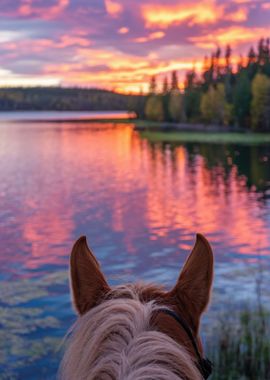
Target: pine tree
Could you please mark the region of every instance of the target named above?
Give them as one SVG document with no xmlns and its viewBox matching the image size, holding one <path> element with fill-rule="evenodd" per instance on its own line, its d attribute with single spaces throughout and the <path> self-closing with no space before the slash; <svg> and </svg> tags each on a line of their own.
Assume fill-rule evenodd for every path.
<svg viewBox="0 0 270 380">
<path fill-rule="evenodd" d="M 209 86 L 211 82 L 211 63 L 208 57 L 209 56 L 205 56 L 204 58 L 202 74 L 202 87 L 203 91 L 207 91 Z"/>
<path fill-rule="evenodd" d="M 226 46 L 225 55 L 225 71 L 226 73 L 231 72 L 231 56 L 232 50 L 229 44 Z"/>
<path fill-rule="evenodd" d="M 169 88 L 168 79 L 166 75 L 163 80 L 162 98 L 164 115 L 164 120 L 169 121 L 171 121 L 169 110 L 170 93 Z"/>
<path fill-rule="evenodd" d="M 179 90 L 178 79 L 177 72 L 175 71 L 172 72 L 171 83 L 171 90 Z"/>
<path fill-rule="evenodd" d="M 250 114 L 251 94 L 251 83 L 248 77 L 246 70 L 239 73 L 234 90 L 233 97 L 234 114 L 237 125 L 241 127 L 248 127 L 249 123 Z"/>
<path fill-rule="evenodd" d="M 157 89 L 156 81 L 156 77 L 154 76 L 152 76 L 150 80 L 149 89 L 149 94 L 155 94 Z"/>
<path fill-rule="evenodd" d="M 165 94 L 168 92 L 169 88 L 168 80 L 167 76 L 165 76 L 163 82 L 163 84 L 162 93 Z"/>
<path fill-rule="evenodd" d="M 240 73 L 244 67 L 244 60 L 242 54 L 240 54 L 239 59 L 237 65 L 237 73 Z"/>
<path fill-rule="evenodd" d="M 248 62 L 247 69 L 248 75 L 251 81 L 253 79 L 256 74 L 258 70 L 258 66 L 257 59 L 255 51 L 253 47 L 251 47 L 248 54 Z"/>
<path fill-rule="evenodd" d="M 253 47 L 251 47 L 248 54 L 248 65 L 250 65 L 254 63 L 256 63 L 256 55 L 255 51 Z"/>
<path fill-rule="evenodd" d="M 265 39 L 261 38 L 258 43 L 258 50 L 257 61 L 260 66 L 263 66 L 264 62 L 264 40 Z"/>
<path fill-rule="evenodd" d="M 185 88 L 193 88 L 196 82 L 196 74 L 195 69 L 191 69 L 193 70 L 187 72 L 186 74 L 185 83 Z"/>
<path fill-rule="evenodd" d="M 145 115 L 148 120 L 159 121 L 163 121 L 164 119 L 164 111 L 163 107 L 162 96 L 160 95 L 151 95 L 148 99 L 146 103 L 145 111 Z"/>
</svg>

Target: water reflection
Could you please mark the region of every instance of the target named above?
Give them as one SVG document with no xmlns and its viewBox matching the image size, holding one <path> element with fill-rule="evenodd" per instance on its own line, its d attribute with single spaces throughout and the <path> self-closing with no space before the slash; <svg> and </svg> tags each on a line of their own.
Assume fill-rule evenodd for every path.
<svg viewBox="0 0 270 380">
<path fill-rule="evenodd" d="M 7 262 L 5 255 L 1 254 L 1 264 L 9 270 L 11 263 L 23 265 L 24 269 L 36 269 L 46 264 L 64 264 L 68 250 L 64 250 L 78 234 L 85 233 L 90 236 L 93 245 L 103 247 L 109 236 L 111 249 L 115 251 L 119 238 L 122 255 L 135 254 L 140 257 L 139 247 L 147 252 L 147 246 L 174 247 L 176 254 L 191 248 L 196 230 L 204 233 L 215 243 L 228 247 L 236 255 L 269 255 L 269 221 L 267 217 L 270 176 L 268 147 L 243 147 L 200 145 L 185 145 L 151 144 L 139 137 L 129 125 L 95 124 L 82 124 L 75 126 L 69 123 L 60 125 L 50 124 L 37 127 L 33 125 L 23 126 L 17 125 L 1 127 L 1 174 L 1 209 L 2 241 L 5 247 L 5 253 L 13 252 Z M 230 260 L 224 249 L 218 251 L 218 260 Z M 148 256 L 142 256 L 137 265 L 144 267 Z M 174 254 L 169 257 L 175 261 Z M 116 258 L 106 258 L 111 261 Z"/>
<path fill-rule="evenodd" d="M 132 125 L 88 123 L 34 124 L 0 124 L 0 277 L 5 294 L 0 299 L 0 314 L 15 306 L 16 316 L 12 327 L 6 322 L 2 328 L 6 340 L 18 343 L 0 347 L 5 371 L 12 367 L 12 375 L 16 379 L 12 353 L 20 344 L 20 351 L 45 336 L 56 340 L 64 334 L 74 315 L 70 306 L 67 278 L 68 256 L 73 241 L 81 234 L 88 235 L 90 243 L 97 255 L 111 284 L 116 284 L 141 279 L 158 282 L 171 286 L 178 274 L 178 270 L 192 246 L 196 232 L 205 233 L 215 248 L 216 260 L 215 296 L 227 294 L 231 299 L 242 299 L 254 296 L 256 275 L 259 264 L 267 274 L 264 286 L 268 290 L 270 267 L 270 200 L 270 148 L 266 146 L 260 147 L 194 144 L 179 145 L 167 144 L 151 144 L 133 131 Z M 26 369 L 44 368 L 44 378 L 51 378 L 56 369 L 46 365 L 55 357 L 55 353 L 40 354 L 42 347 L 41 343 L 37 360 L 31 360 L 31 354 L 20 362 L 20 370 L 31 379 Z M 22 331 L 16 329 L 16 320 L 25 327 L 26 335 L 22 337 Z M 31 332 L 29 318 L 36 327 Z"/>
<path fill-rule="evenodd" d="M 189 231 L 195 230 L 204 232 L 207 236 L 212 236 L 212 241 L 221 242 L 229 246 L 235 250 L 235 254 L 259 255 L 269 255 L 269 221 L 266 215 L 267 213 L 270 181 L 269 148 L 249 147 L 240 147 L 236 152 L 232 147 L 204 145 L 173 146 L 156 144 L 151 146 L 151 156 L 152 164 L 151 177 L 149 182 L 148 203 L 147 207 L 150 230 L 159 231 L 160 236 L 168 235 L 172 228 L 177 228 Z M 180 248 L 185 248 L 186 245 L 180 242 Z"/>
</svg>

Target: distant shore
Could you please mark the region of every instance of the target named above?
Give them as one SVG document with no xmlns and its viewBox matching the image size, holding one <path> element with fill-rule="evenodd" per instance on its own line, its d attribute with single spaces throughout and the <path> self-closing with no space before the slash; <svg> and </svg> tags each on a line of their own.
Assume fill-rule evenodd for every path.
<svg viewBox="0 0 270 380">
<path fill-rule="evenodd" d="M 129 122 L 136 118 L 136 113 L 123 110 L 119 111 L 0 111 L 0 122 L 15 122 L 26 123 L 39 122 L 56 122 L 58 123 L 65 122 Z"/>
</svg>

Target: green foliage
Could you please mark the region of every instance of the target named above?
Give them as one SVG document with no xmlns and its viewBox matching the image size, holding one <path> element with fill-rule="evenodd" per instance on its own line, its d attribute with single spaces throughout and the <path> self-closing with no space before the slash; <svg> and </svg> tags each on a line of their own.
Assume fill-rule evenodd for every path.
<svg viewBox="0 0 270 380">
<path fill-rule="evenodd" d="M 215 111 L 213 102 L 215 97 L 215 91 L 212 85 L 210 87 L 206 93 L 204 93 L 201 99 L 200 108 L 202 116 L 205 122 L 209 123 L 214 119 L 214 115 Z"/>
<path fill-rule="evenodd" d="M 246 58 L 241 56 L 237 66 L 237 70 L 233 67 L 231 58 L 232 54 L 231 46 L 227 45 L 223 53 L 219 47 L 212 53 L 210 58 L 204 57 L 203 71 L 200 77 L 196 74 L 195 69 L 189 70 L 186 75 L 185 82 L 185 88 L 181 106 L 182 110 L 180 118 L 179 103 L 173 98 L 164 98 L 164 117 L 166 121 L 173 121 L 193 123 L 199 123 L 204 122 L 214 125 L 227 125 L 262 131 L 270 130 L 270 91 L 269 87 L 270 73 L 270 39 L 262 39 L 258 42 L 257 49 L 251 47 Z M 168 88 L 167 78 L 164 79 L 163 86 L 163 95 L 178 89 L 178 81 L 177 72 L 173 71 L 171 75 L 171 83 L 169 91 Z"/>
<path fill-rule="evenodd" d="M 161 95 L 150 95 L 146 103 L 145 114 L 146 118 L 150 120 L 157 121 L 163 121 L 164 119 L 164 111 L 162 97 Z"/>
<path fill-rule="evenodd" d="M 179 122 L 184 121 L 184 112 L 183 101 L 183 97 L 179 91 L 175 90 L 173 91 L 171 91 L 169 98 L 169 111 L 170 119 L 175 122 Z"/>
<path fill-rule="evenodd" d="M 195 122 L 199 121 L 201 116 L 200 109 L 200 105 L 202 93 L 199 88 L 195 88 L 191 87 L 193 88 L 188 88 L 185 90 L 184 97 L 184 112 L 187 120 L 191 122 Z"/>
<path fill-rule="evenodd" d="M 214 122 L 216 124 L 227 125 L 230 119 L 231 112 L 231 108 L 226 101 L 225 88 L 224 84 L 220 83 L 216 87 L 210 86 L 207 92 L 202 96 L 200 108 L 201 110 L 203 120 L 208 123 Z"/>
<path fill-rule="evenodd" d="M 257 74 L 254 78 L 252 82 L 252 100 L 251 105 L 252 125 L 252 129 L 257 130 L 263 130 L 270 129 L 269 111 L 270 103 L 269 104 L 270 98 L 270 79 L 266 75 L 262 74 Z"/>
<path fill-rule="evenodd" d="M 242 71 L 238 76 L 234 91 L 233 98 L 234 113 L 235 119 L 237 125 L 243 127 L 247 127 L 249 124 L 250 113 L 251 93 L 251 84 L 247 75 L 246 71 Z"/>
<path fill-rule="evenodd" d="M 129 95 L 127 101 L 127 110 L 131 112 L 135 112 L 140 120 L 145 118 L 145 108 L 147 97 L 142 95 L 138 96 Z"/>
</svg>

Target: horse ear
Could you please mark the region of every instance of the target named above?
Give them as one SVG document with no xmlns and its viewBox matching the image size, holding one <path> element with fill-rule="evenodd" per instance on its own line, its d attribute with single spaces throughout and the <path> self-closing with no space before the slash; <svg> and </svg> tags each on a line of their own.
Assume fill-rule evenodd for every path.
<svg viewBox="0 0 270 380">
<path fill-rule="evenodd" d="M 77 240 L 72 249 L 70 261 L 71 284 L 73 295 L 73 300 L 75 307 L 80 315 L 81 315 L 88 311 L 97 304 L 98 300 L 106 293 L 110 290 L 109 286 L 106 281 L 104 276 L 102 273 L 98 262 L 90 250 L 87 244 L 86 237 L 83 236 Z"/>
<path fill-rule="evenodd" d="M 192 251 L 183 267 L 176 285 L 173 291 L 181 304 L 187 310 L 195 330 L 198 329 L 201 315 L 207 306 L 210 298 L 213 279 L 213 254 L 210 245 L 205 237 L 201 234 L 197 234 L 196 242 Z"/>
</svg>

